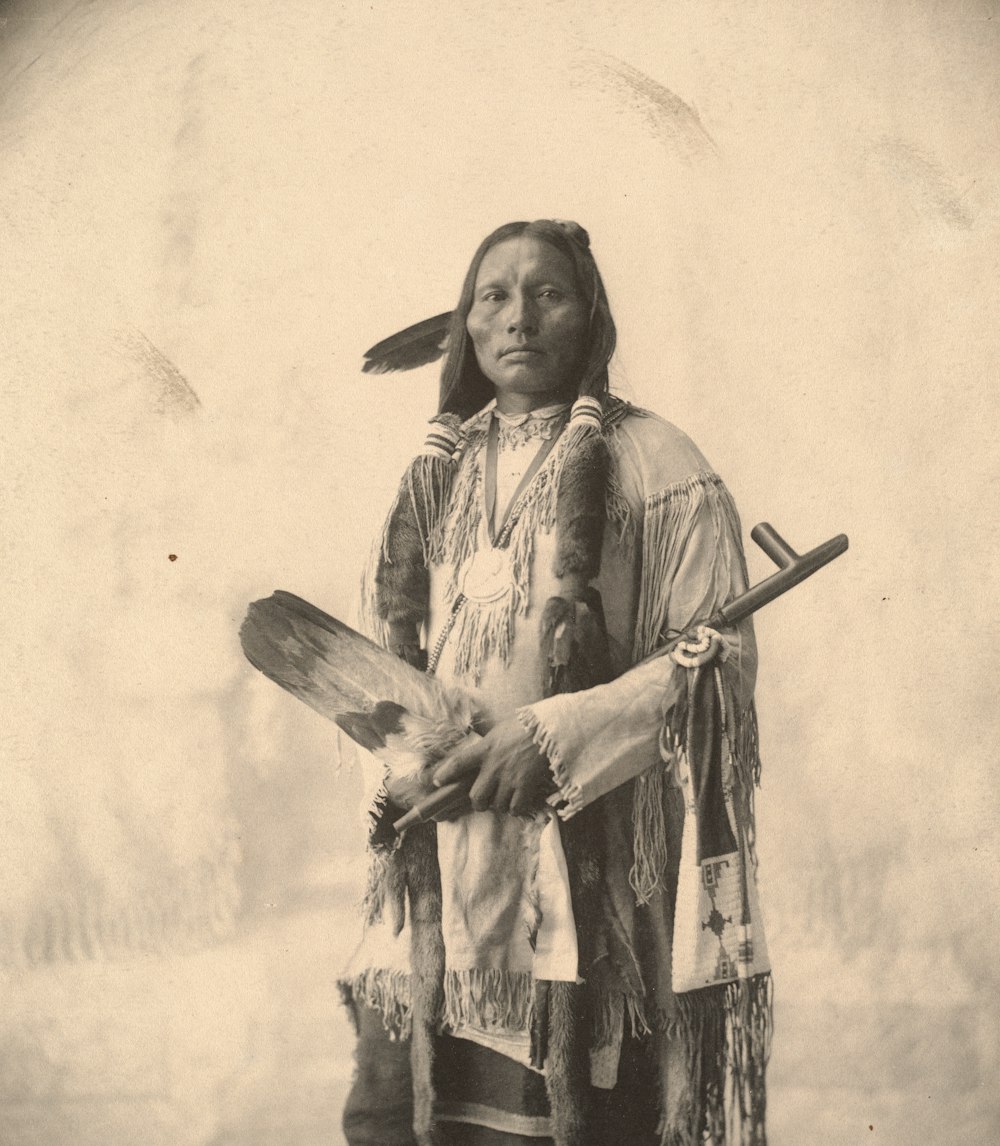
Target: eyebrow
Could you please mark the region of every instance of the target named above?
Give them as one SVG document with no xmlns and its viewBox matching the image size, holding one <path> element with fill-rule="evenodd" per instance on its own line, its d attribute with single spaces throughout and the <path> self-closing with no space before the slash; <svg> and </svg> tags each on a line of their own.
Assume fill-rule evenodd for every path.
<svg viewBox="0 0 1000 1146">
<path fill-rule="evenodd" d="M 527 285 L 532 287 L 553 286 L 565 291 L 576 291 L 577 287 L 571 279 L 564 280 L 549 276 L 533 281 L 529 278 Z M 478 292 L 493 289 L 507 289 L 507 282 L 498 280 L 491 280 L 484 283 L 477 283 L 474 289 Z"/>
</svg>

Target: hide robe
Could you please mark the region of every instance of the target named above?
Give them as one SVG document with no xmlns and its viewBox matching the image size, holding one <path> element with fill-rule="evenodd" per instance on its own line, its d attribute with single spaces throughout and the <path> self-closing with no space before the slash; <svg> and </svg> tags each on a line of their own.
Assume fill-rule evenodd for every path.
<svg viewBox="0 0 1000 1146">
<path fill-rule="evenodd" d="M 368 896 L 366 935 L 344 980 L 345 992 L 381 1011 L 387 1030 L 413 1041 L 417 1134 L 432 1143 L 435 1112 L 429 1079 L 435 1030 L 481 1043 L 524 1064 L 545 1065 L 556 1143 L 567 1146 L 581 1140 L 587 1085 L 614 1086 L 623 1037 L 646 1037 L 659 1063 L 662 1143 L 763 1143 L 763 1071 L 770 1031 L 767 959 L 756 917 L 752 793 L 758 767 L 752 698 L 757 656 L 750 622 L 725 631 L 726 660 L 706 669 L 724 798 L 745 905 L 741 918 L 717 902 L 703 847 L 695 848 L 697 805 L 684 752 L 678 752 L 665 722 L 678 695 L 692 692 L 693 674 L 667 657 L 637 662 L 747 589 L 738 515 L 722 482 L 686 435 L 658 417 L 613 399 L 605 405 L 603 430 L 612 460 L 604 498 L 607 517 L 597 587 L 604 608 L 613 680 L 583 691 L 544 697 L 545 666 L 539 627 L 545 603 L 561 591 L 554 573 L 556 497 L 572 434 L 563 432 L 512 507 L 497 557 L 489 535 L 484 468 L 493 405 L 466 423 L 451 470 L 426 508 L 423 552 L 430 579 L 424 633 L 438 679 L 469 688 L 494 721 L 515 713 L 548 758 L 557 790 L 550 810 L 531 819 L 485 812 L 409 830 L 402 844 L 387 838 L 385 792 L 373 792 L 372 825 L 376 848 Z M 684 953 L 674 953 L 675 915 L 683 912 Z M 483 553 L 496 560 L 483 579 Z"/>
</svg>

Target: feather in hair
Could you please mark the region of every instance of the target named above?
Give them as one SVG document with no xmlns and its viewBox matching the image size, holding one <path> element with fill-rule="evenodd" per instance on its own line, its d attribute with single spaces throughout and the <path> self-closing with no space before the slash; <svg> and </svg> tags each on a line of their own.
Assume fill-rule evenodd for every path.
<svg viewBox="0 0 1000 1146">
<path fill-rule="evenodd" d="M 445 350 L 451 312 L 446 312 L 423 320 L 380 341 L 364 353 L 363 373 L 382 373 L 414 369 L 435 361 L 441 357 Z"/>
</svg>

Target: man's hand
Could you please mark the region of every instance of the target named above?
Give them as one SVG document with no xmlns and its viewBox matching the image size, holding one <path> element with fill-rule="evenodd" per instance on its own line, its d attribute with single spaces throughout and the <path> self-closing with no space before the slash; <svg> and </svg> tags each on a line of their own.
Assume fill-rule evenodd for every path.
<svg viewBox="0 0 1000 1146">
<path fill-rule="evenodd" d="M 433 790 L 429 788 L 425 780 L 418 774 L 413 773 L 397 776 L 387 771 L 383 784 L 390 799 L 395 806 L 405 811 L 409 810 L 422 800 L 427 798 Z"/>
<path fill-rule="evenodd" d="M 476 741 L 463 743 L 434 771 L 433 780 L 438 786 L 478 772 L 469 794 L 473 809 L 477 811 L 490 810 L 515 814 L 528 814 L 537 810 L 555 787 L 552 781 L 547 758 L 541 753 L 519 721 L 513 717 L 498 724 L 483 737 Z"/>
</svg>

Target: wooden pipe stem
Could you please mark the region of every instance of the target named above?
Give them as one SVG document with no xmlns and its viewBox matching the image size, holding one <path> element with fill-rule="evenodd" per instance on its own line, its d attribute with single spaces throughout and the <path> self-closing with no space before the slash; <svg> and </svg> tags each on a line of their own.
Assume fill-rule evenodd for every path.
<svg viewBox="0 0 1000 1146">
<path fill-rule="evenodd" d="M 703 623 L 713 628 L 725 628 L 736 624 L 796 585 L 845 552 L 848 547 L 848 536 L 840 534 L 800 556 L 784 540 L 770 524 L 765 522 L 754 527 L 750 536 L 779 567 L 779 571 L 765 579 L 719 610 Z M 442 813 L 459 810 L 468 800 L 468 794 L 475 777 L 471 776 L 445 786 L 415 806 L 394 823 L 395 830 L 400 833 L 414 824 L 427 821 Z M 646 658 L 643 663 L 668 653 L 684 637 L 677 637 Z"/>
<path fill-rule="evenodd" d="M 443 813 L 457 810 L 468 802 L 469 791 L 475 779 L 475 774 L 466 779 L 444 785 L 434 793 L 422 800 L 394 822 L 393 826 L 397 833 L 402 833 L 405 829 L 418 823 L 426 822 Z"/>
<path fill-rule="evenodd" d="M 718 611 L 707 622 L 710 627 L 724 627 L 736 624 L 808 577 L 846 551 L 848 547 L 848 538 L 843 533 L 834 537 L 801 556 L 797 555 L 766 522 L 754 528 L 751 535 L 764 551 L 781 566 L 778 572 L 762 581 Z"/>
</svg>

